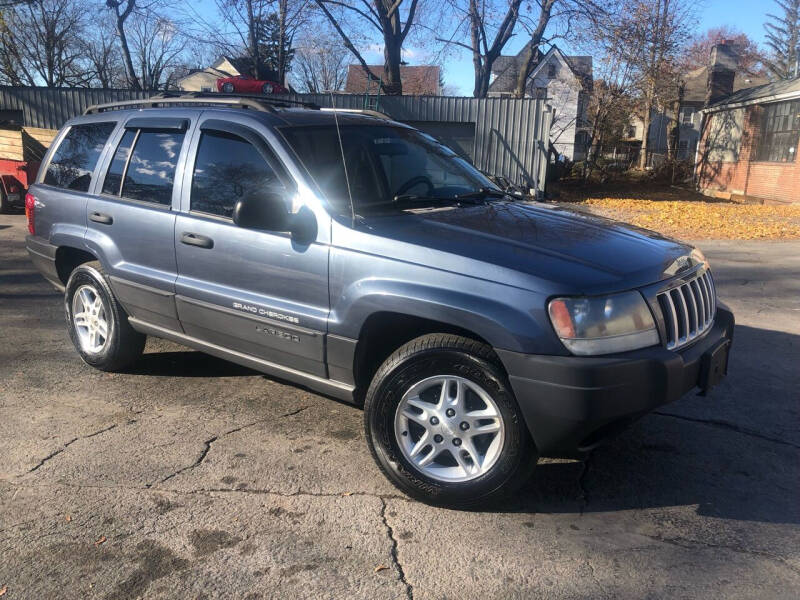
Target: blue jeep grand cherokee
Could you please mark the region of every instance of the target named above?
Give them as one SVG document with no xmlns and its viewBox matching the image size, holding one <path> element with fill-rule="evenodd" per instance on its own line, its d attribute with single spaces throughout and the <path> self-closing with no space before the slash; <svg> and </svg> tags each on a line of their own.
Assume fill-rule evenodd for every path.
<svg viewBox="0 0 800 600">
<path fill-rule="evenodd" d="M 717 299 L 709 264 L 697 249 L 647 231 L 550 207 L 512 202 L 474 167 L 429 136 L 377 114 L 324 110 L 222 96 L 148 100 L 137 106 L 103 105 L 66 124 L 56 139 L 26 200 L 29 254 L 44 276 L 64 292 L 69 332 L 81 359 L 100 370 L 124 370 L 141 354 L 147 335 L 166 338 L 337 398 L 364 404 L 366 440 L 379 467 L 402 491 L 423 501 L 450 506 L 474 506 L 511 491 L 527 479 L 539 456 L 576 455 L 660 405 L 676 400 L 694 388 L 709 390 L 725 373 L 735 319 Z"/>
</svg>

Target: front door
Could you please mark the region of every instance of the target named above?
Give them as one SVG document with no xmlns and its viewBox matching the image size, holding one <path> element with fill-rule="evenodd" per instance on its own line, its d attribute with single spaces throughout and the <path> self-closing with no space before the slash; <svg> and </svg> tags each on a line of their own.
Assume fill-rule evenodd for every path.
<svg viewBox="0 0 800 600">
<path fill-rule="evenodd" d="M 288 198 L 297 192 L 295 181 L 273 151 L 258 123 L 220 121 L 209 118 L 202 122 L 192 142 L 184 183 L 182 211 L 177 217 L 175 234 L 178 274 L 176 285 L 178 314 L 184 331 L 189 336 L 223 348 L 320 377 L 325 377 L 324 344 L 328 312 L 328 224 L 318 223 L 317 230 L 324 232 L 314 240 L 300 242 L 289 233 L 245 229 L 233 224 L 232 215 L 236 202 L 257 187 L 271 187 L 285 191 Z"/>
<path fill-rule="evenodd" d="M 177 271 L 174 244 L 175 211 L 180 195 L 174 184 L 180 179 L 176 175 L 190 121 L 188 117 L 179 117 L 171 110 L 171 117 L 136 117 L 128 120 L 112 141 L 113 152 L 105 158 L 104 175 L 87 205 L 87 246 L 105 259 L 105 267 L 115 294 L 130 316 L 137 320 L 174 330 L 180 330 L 174 299 Z"/>
</svg>

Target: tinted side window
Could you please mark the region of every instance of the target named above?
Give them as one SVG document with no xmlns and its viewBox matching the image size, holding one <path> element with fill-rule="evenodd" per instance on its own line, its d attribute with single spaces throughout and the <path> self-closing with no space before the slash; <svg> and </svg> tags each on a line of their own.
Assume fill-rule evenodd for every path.
<svg viewBox="0 0 800 600">
<path fill-rule="evenodd" d="M 140 130 L 130 157 L 121 192 L 122 197 L 165 205 L 171 205 L 173 182 L 179 153 L 184 137 L 184 132 L 168 132 Z"/>
<path fill-rule="evenodd" d="M 193 210 L 231 218 L 236 201 L 256 189 L 268 186 L 278 186 L 282 187 L 274 171 L 253 145 L 239 136 L 217 131 L 204 131 L 199 142 L 192 183 L 190 202 L 190 210 Z"/>
<path fill-rule="evenodd" d="M 43 181 L 45 184 L 84 192 L 89 190 L 92 173 L 98 161 L 104 146 L 116 124 L 109 122 L 93 123 L 72 126 L 53 155 Z"/>
<path fill-rule="evenodd" d="M 106 175 L 102 190 L 103 193 L 115 195 L 119 195 L 121 190 L 122 179 L 128 159 L 132 145 L 136 137 L 136 130 L 128 129 L 125 133 L 117 148 L 115 155 Z"/>
</svg>

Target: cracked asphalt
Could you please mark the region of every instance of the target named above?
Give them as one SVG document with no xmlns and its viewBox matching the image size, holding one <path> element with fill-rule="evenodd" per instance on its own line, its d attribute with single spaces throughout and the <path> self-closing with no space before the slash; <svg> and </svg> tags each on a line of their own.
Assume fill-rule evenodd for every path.
<svg viewBox="0 0 800 600">
<path fill-rule="evenodd" d="M 595 451 L 588 462 L 542 460 L 534 477 L 516 498 L 485 512 L 448 511 L 409 501 L 382 477 L 365 448 L 361 410 L 168 342 L 151 339 L 137 368 L 125 374 L 101 374 L 82 363 L 68 341 L 60 296 L 33 269 L 23 250 L 24 216 L 0 216 L 0 582 L 4 600 L 23 598 L 416 598 L 798 598 L 800 590 L 800 242 L 702 242 L 714 268 L 720 297 L 736 312 L 737 326 L 729 377 L 707 398 L 691 395 L 641 420 L 617 439 Z"/>
</svg>

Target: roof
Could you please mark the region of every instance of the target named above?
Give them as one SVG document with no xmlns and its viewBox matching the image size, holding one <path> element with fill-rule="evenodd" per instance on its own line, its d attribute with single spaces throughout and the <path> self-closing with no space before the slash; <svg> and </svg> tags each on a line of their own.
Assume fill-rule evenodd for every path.
<svg viewBox="0 0 800 600">
<path fill-rule="evenodd" d="M 762 103 L 768 101 L 800 97 L 800 78 L 778 81 L 757 86 L 739 90 L 724 99 L 709 106 L 707 109 L 710 110 L 741 105 Z"/>
<path fill-rule="evenodd" d="M 400 70 L 401 81 L 404 95 L 440 95 L 440 67 L 436 65 L 417 65 L 413 66 L 401 65 Z M 348 72 L 345 87 L 345 93 L 364 94 L 367 90 L 367 77 L 362 66 L 350 64 L 348 68 Z M 376 80 L 381 79 L 384 73 L 384 65 L 368 65 L 370 71 Z"/>
<path fill-rule="evenodd" d="M 518 75 L 526 51 L 529 46 L 529 41 L 516 56 L 501 55 L 493 62 L 492 73 L 495 77 L 489 87 L 489 92 L 510 92 L 515 89 Z M 593 60 L 591 56 L 566 56 L 554 44 L 536 66 L 531 75 L 533 77 L 540 66 L 548 61 L 556 53 L 562 57 L 586 90 L 591 89 L 593 76 Z"/>
<path fill-rule="evenodd" d="M 708 85 L 708 75 L 709 67 L 705 66 L 688 72 L 684 78 L 685 83 L 684 102 L 695 102 L 704 103 L 706 100 Z M 745 70 L 739 69 L 735 73 L 733 90 L 736 92 L 740 90 L 762 85 L 770 82 L 765 76 L 749 74 Z"/>
</svg>

